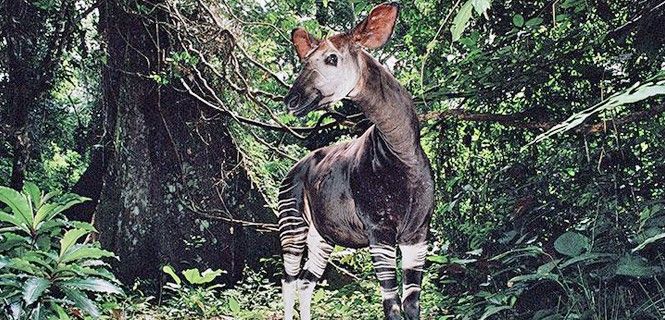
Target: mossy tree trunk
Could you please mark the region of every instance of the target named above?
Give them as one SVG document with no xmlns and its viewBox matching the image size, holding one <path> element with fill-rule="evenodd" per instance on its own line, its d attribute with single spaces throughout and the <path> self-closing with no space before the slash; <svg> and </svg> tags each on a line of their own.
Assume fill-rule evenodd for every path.
<svg viewBox="0 0 665 320">
<path fill-rule="evenodd" d="M 191 267 L 221 269 L 228 271 L 227 280 L 232 281 L 237 279 L 246 263 L 276 252 L 276 236 L 262 234 L 216 219 L 207 218 L 201 212 L 220 212 L 237 219 L 274 223 L 275 215 L 264 207 L 263 198 L 252 187 L 245 171 L 239 163 L 240 156 L 231 136 L 225 118 L 213 118 L 192 98 L 165 85 L 161 85 L 145 76 L 159 72 L 160 59 L 167 55 L 171 48 L 166 37 L 153 25 L 144 26 L 145 20 L 113 2 L 105 2 L 100 17 L 101 30 L 107 46 L 108 62 L 103 75 L 104 107 L 106 115 L 109 155 L 94 221 L 99 233 L 98 238 L 103 246 L 114 251 L 121 258 L 115 267 L 116 273 L 126 284 L 138 278 L 162 279 L 161 266 L 168 263 L 179 269 Z"/>
</svg>

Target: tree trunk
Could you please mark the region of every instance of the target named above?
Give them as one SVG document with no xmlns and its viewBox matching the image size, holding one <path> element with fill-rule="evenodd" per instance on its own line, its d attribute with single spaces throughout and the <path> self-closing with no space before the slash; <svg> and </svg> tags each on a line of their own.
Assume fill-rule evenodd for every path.
<svg viewBox="0 0 665 320">
<path fill-rule="evenodd" d="M 36 54 L 34 46 L 34 31 L 39 28 L 36 24 L 25 20 L 36 14 L 34 7 L 27 2 L 7 0 L 3 9 L 6 15 L 3 35 L 7 46 L 7 63 L 8 83 L 7 87 L 12 89 L 7 91 L 11 132 L 11 143 L 13 152 L 12 169 L 10 180 L 10 187 L 21 190 L 30 156 L 30 139 L 27 126 L 28 122 L 29 110 L 33 107 L 37 97 L 42 92 L 35 92 L 35 81 L 41 78 L 34 71 L 30 63 L 35 61 Z"/>
<path fill-rule="evenodd" d="M 114 2 L 106 2 L 100 16 L 102 33 L 106 40 L 109 62 L 103 75 L 104 102 L 111 139 L 106 147 L 111 149 L 94 220 L 102 246 L 115 252 L 121 260 L 115 266 L 115 274 L 127 284 L 138 278 L 162 279 L 161 265 L 170 264 L 177 269 L 192 268 L 220 268 L 227 271 L 226 281 L 236 281 L 246 263 L 276 252 L 276 237 L 259 233 L 216 219 L 207 218 L 200 212 L 221 212 L 240 219 L 274 223 L 276 216 L 265 208 L 260 194 L 252 188 L 246 173 L 238 162 L 240 157 L 223 118 L 212 120 L 202 117 L 205 113 L 194 99 L 167 86 L 161 86 L 145 76 L 159 72 L 160 57 L 167 55 L 169 48 L 168 39 L 153 25 L 143 25 L 146 21 L 136 15 L 128 13 Z"/>
</svg>

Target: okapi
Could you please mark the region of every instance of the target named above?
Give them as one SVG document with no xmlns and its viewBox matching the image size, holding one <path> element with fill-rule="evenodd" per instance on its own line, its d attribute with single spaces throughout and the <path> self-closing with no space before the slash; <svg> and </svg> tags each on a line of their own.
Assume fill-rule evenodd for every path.
<svg viewBox="0 0 665 320">
<path fill-rule="evenodd" d="M 374 268 L 381 287 L 385 319 L 401 319 L 402 309 L 407 319 L 419 319 L 420 309 L 419 305 L 420 287 L 427 248 L 426 239 L 434 201 L 431 166 L 419 142 L 419 125 L 411 96 L 385 68 L 364 50 L 382 47 L 391 36 L 398 14 L 398 4 L 384 3 L 374 8 L 366 19 L 351 30 L 319 41 L 301 27 L 292 31 L 292 42 L 303 65 L 302 70 L 284 100 L 290 112 L 299 117 L 345 98 L 355 103 L 374 125 L 358 138 L 313 151 L 294 166 L 282 182 L 279 195 L 279 227 L 285 274 L 282 284 L 286 320 L 293 319 L 296 291 L 300 291 L 300 319 L 310 319 L 311 300 L 315 285 L 323 273 L 334 245 L 356 248 L 369 247 Z M 402 255 L 403 285 L 401 309 L 396 276 L 396 248 L 398 244 Z M 301 261 L 306 247 L 307 259 L 301 271 Z"/>
</svg>

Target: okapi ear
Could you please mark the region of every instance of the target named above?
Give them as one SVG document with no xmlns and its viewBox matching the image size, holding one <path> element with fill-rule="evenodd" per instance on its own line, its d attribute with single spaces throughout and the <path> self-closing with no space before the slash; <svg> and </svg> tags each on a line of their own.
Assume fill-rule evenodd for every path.
<svg viewBox="0 0 665 320">
<path fill-rule="evenodd" d="M 318 45 L 318 40 L 304 29 L 302 28 L 297 28 L 292 31 L 291 38 L 298 56 L 301 60 L 315 47 Z"/>
<path fill-rule="evenodd" d="M 358 44 L 369 49 L 374 49 L 382 47 L 389 39 L 393 31 L 398 16 L 399 6 L 397 3 L 384 3 L 373 8 L 366 19 L 355 27 L 352 31 L 353 40 Z"/>
</svg>

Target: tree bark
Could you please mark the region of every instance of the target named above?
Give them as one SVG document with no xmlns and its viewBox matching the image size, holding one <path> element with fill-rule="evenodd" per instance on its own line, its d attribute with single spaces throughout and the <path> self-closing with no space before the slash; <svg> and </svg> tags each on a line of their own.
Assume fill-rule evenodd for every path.
<svg viewBox="0 0 665 320">
<path fill-rule="evenodd" d="M 39 79 L 30 64 L 37 55 L 34 46 L 34 35 L 30 32 L 39 27 L 33 23 L 27 22 L 26 18 L 35 14 L 34 8 L 28 2 L 7 0 L 3 9 L 6 14 L 3 36 L 7 46 L 7 63 L 8 83 L 7 87 L 12 89 L 7 91 L 11 132 L 10 138 L 13 151 L 12 170 L 10 181 L 10 187 L 21 190 L 30 154 L 30 138 L 27 128 L 29 111 L 36 100 L 34 86 L 35 81 Z"/>
<path fill-rule="evenodd" d="M 6 46 L 7 99 L 9 124 L 11 133 L 9 134 L 13 151 L 12 170 L 10 181 L 10 187 L 21 190 L 30 161 L 32 144 L 30 113 L 38 107 L 38 103 L 52 88 L 61 66 L 62 57 L 69 49 L 74 38 L 74 25 L 72 18 L 76 10 L 73 2 L 61 2 L 56 15 L 40 8 L 30 1 L 20 0 L 5 0 L 3 9 L 1 34 Z M 38 140 L 38 136 L 33 139 Z"/>
<path fill-rule="evenodd" d="M 160 58 L 165 56 L 170 48 L 169 41 L 154 25 L 143 25 L 146 21 L 115 2 L 106 1 L 100 15 L 101 28 L 107 44 L 108 62 L 103 75 L 104 103 L 108 132 L 112 138 L 106 147 L 111 149 L 94 220 L 102 246 L 115 252 L 121 260 L 114 266 L 116 275 L 127 284 L 138 278 L 162 279 L 161 265 L 170 264 L 177 269 L 194 268 L 220 268 L 227 271 L 226 281 L 238 280 L 246 263 L 258 263 L 258 259 L 275 253 L 277 246 L 276 237 L 262 234 L 215 219 L 201 213 L 219 212 L 237 219 L 264 222 L 275 222 L 276 218 L 272 212 L 266 209 L 260 193 L 252 188 L 246 173 L 239 163 L 240 156 L 223 118 L 211 120 L 202 116 L 204 111 L 192 97 L 166 86 L 161 86 L 145 76 L 160 72 Z M 154 10 L 151 19 L 160 19 L 158 10 Z M 143 2 L 148 8 L 153 5 Z"/>
</svg>

